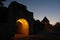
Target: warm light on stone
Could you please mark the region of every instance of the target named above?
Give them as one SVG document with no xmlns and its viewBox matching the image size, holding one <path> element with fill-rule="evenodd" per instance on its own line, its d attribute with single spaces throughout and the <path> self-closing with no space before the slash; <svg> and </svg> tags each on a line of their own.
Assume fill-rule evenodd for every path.
<svg viewBox="0 0 60 40">
<path fill-rule="evenodd" d="M 23 34 L 21 35 L 28 36 L 29 34 L 29 27 L 28 23 L 26 19 L 20 18 L 22 19 L 19 19 L 15 22 L 17 22 L 18 29 L 18 33 Z"/>
</svg>

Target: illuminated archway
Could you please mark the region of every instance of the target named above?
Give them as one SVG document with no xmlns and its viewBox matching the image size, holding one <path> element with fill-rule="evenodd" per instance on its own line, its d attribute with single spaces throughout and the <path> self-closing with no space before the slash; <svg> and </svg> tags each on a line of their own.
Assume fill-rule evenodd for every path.
<svg viewBox="0 0 60 40">
<path fill-rule="evenodd" d="M 27 20 L 22 18 L 20 20 L 19 18 L 16 22 L 18 23 L 16 23 L 18 28 L 18 33 L 19 33 L 23 35 L 28 36 L 29 34 L 29 25 Z"/>
</svg>

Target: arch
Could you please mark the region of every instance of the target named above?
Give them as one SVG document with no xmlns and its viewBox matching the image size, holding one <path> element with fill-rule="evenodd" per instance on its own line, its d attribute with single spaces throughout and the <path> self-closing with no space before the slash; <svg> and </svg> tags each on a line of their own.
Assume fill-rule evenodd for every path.
<svg viewBox="0 0 60 40">
<path fill-rule="evenodd" d="M 28 36 L 29 34 L 29 24 L 27 20 L 23 18 L 21 18 L 16 21 L 17 23 L 16 24 L 18 28 L 18 33 L 24 35 L 24 36 Z"/>
</svg>

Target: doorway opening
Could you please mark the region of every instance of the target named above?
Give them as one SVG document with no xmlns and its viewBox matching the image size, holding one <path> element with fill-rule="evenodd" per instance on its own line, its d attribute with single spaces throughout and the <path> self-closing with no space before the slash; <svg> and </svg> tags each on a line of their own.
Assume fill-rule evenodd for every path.
<svg viewBox="0 0 60 40">
<path fill-rule="evenodd" d="M 29 34 L 29 24 L 27 20 L 23 18 L 21 18 L 17 20 L 16 23 L 18 29 L 17 30 L 18 34 L 22 34 L 19 36 L 28 36 Z"/>
</svg>

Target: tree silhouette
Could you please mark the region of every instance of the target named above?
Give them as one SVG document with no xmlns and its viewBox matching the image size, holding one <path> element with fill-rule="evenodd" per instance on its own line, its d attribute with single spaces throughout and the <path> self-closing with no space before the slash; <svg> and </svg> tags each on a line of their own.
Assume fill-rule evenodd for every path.
<svg viewBox="0 0 60 40">
<path fill-rule="evenodd" d="M 0 5 L 3 5 L 1 6 L 5 5 L 1 2 L 3 1 L 7 1 L 5 0 L 0 0 Z"/>
</svg>

